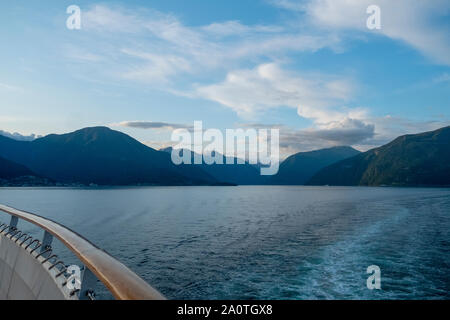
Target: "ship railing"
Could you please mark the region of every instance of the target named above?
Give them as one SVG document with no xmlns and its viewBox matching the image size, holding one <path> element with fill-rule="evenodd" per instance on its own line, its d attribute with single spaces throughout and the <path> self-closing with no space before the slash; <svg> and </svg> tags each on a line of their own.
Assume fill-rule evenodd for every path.
<svg viewBox="0 0 450 320">
<path fill-rule="evenodd" d="M 123 264 L 79 234 L 56 222 L 41 216 L 0 204 L 0 211 L 5 213 L 11 216 L 9 224 L 0 224 L 0 233 L 8 237 L 21 246 L 27 248 L 32 247 L 31 254 L 36 250 L 40 250 L 38 256 L 42 256 L 46 257 L 46 261 L 54 259 L 53 267 L 61 266 L 61 271 L 58 275 L 65 273 L 67 269 L 61 261 L 57 260 L 57 256 L 52 254 L 52 245 L 53 237 L 57 238 L 62 244 L 66 247 L 84 264 L 83 273 L 81 279 L 81 287 L 72 291 L 71 294 L 78 294 L 80 299 L 93 299 L 95 282 L 99 279 L 114 297 L 119 300 L 164 300 L 165 297 L 136 274 Z M 17 226 L 20 220 L 24 220 L 38 227 L 44 231 L 42 240 L 33 239 L 33 237 L 18 230 Z"/>
</svg>

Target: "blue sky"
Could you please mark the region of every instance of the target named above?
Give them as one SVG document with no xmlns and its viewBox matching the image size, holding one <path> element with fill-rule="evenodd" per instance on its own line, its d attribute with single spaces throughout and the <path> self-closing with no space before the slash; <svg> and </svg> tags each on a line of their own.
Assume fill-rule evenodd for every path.
<svg viewBox="0 0 450 320">
<path fill-rule="evenodd" d="M 308 0 L 302 1 L 280 0 L 249 0 L 241 1 L 199 0 L 109 1 L 19 1 L 0 3 L 0 130 L 30 134 L 64 133 L 88 126 L 103 125 L 125 132 L 155 148 L 170 145 L 170 132 L 174 127 L 191 126 L 194 120 L 202 120 L 205 127 L 222 129 L 240 127 L 280 127 L 282 154 L 287 154 L 335 145 L 352 145 L 363 150 L 382 144 L 401 134 L 430 130 L 450 124 L 450 2 L 443 0 L 418 1 L 410 0 Z M 81 8 L 81 30 L 67 30 L 66 25 L 66 8 L 73 3 Z M 372 3 L 381 8 L 381 30 L 369 30 L 366 26 L 366 9 Z"/>
</svg>

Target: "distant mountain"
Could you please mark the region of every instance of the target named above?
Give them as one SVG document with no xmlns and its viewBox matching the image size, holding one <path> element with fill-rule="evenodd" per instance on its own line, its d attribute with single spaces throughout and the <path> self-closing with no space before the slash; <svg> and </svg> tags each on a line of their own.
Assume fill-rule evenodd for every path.
<svg viewBox="0 0 450 320">
<path fill-rule="evenodd" d="M 79 130 L 71 133 L 59 135 L 54 134 L 31 141 L 19 141 L 0 135 L 0 185 L 63 185 L 84 184 L 113 185 L 247 185 L 267 184 L 298 185 L 304 184 L 313 185 L 354 185 L 377 186 L 381 185 L 404 186 L 435 186 L 450 185 L 450 127 L 420 134 L 402 136 L 384 146 L 362 153 L 349 147 L 338 147 L 296 154 L 283 161 L 277 176 L 261 176 L 258 165 L 244 164 L 237 164 L 235 159 L 233 165 L 205 165 L 174 165 L 171 160 L 170 149 L 157 151 L 120 132 L 104 127 L 94 127 Z"/>
<path fill-rule="evenodd" d="M 247 162 L 243 164 L 237 164 L 237 158 L 227 157 L 221 154 L 217 154 L 218 157 L 222 157 L 224 165 L 216 164 L 209 165 L 204 163 L 192 165 L 201 169 L 205 172 L 221 183 L 228 183 L 240 185 L 253 185 L 264 184 L 266 177 L 260 175 L 260 171 L 258 167 Z M 189 152 L 191 155 L 191 162 L 193 163 L 194 154 L 191 150 L 184 149 L 179 152 Z M 169 147 L 160 150 L 170 154 L 173 148 Z M 235 164 L 226 164 L 228 158 Z"/>
<path fill-rule="evenodd" d="M 327 166 L 342 160 L 359 154 L 360 152 L 350 147 L 344 146 L 336 147 L 308 152 L 300 152 L 289 157 L 281 163 L 278 174 L 271 177 L 270 184 L 281 185 L 303 185 L 320 170 Z"/>
<path fill-rule="evenodd" d="M 30 170 L 24 166 L 0 157 L 0 179 L 2 179 L 7 180 L 25 176 L 35 176 L 35 174 Z"/>
<path fill-rule="evenodd" d="M 0 186 L 53 186 L 56 184 L 54 182 L 44 177 L 39 176 L 24 166 L 0 157 Z"/>
<path fill-rule="evenodd" d="M 435 131 L 412 135 L 401 136 L 390 143 L 329 166 L 318 172 L 307 184 L 314 185 L 337 185 L 350 186 L 354 185 L 371 186 L 387 185 L 392 186 L 450 186 L 450 126 Z"/>
<path fill-rule="evenodd" d="M 215 179 L 200 169 L 193 166 L 181 168 L 174 165 L 167 153 L 158 151 L 146 146 L 125 134 L 105 127 L 93 127 L 79 130 L 71 133 L 59 135 L 54 134 L 31 141 L 16 141 L 0 135 L 0 156 L 12 161 L 22 164 L 38 174 L 62 183 L 76 183 L 106 185 L 121 185 L 154 184 L 174 185 L 205 184 L 218 183 Z"/>
<path fill-rule="evenodd" d="M 0 130 L 0 134 L 1 136 L 5 136 L 12 139 L 22 141 L 32 141 L 40 137 L 34 134 L 33 134 L 26 136 L 16 132 L 12 133 L 6 131 Z"/>
</svg>

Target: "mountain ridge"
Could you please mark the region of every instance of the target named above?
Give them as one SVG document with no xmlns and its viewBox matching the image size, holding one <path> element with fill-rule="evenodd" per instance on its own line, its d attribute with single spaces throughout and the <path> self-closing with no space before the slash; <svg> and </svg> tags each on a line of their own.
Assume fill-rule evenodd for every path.
<svg viewBox="0 0 450 320">
<path fill-rule="evenodd" d="M 349 146 L 337 146 L 333 147 L 306 152 L 300 152 L 290 156 L 281 163 L 278 174 L 271 177 L 270 184 L 289 185 L 303 185 L 316 173 L 321 169 L 331 164 L 358 154 L 361 152 Z"/>
<path fill-rule="evenodd" d="M 156 184 L 179 185 L 202 184 L 217 183 L 217 181 L 204 172 L 194 167 L 182 168 L 174 165 L 167 154 L 153 149 L 139 142 L 126 134 L 104 127 L 88 127 L 73 132 L 60 135 L 53 134 L 28 142 L 15 141 L 5 137 L 0 137 L 0 155 L 12 161 L 22 164 L 38 174 L 60 182 L 106 185 Z"/>
<path fill-rule="evenodd" d="M 2 157 L 0 157 L 0 179 L 4 179 L 4 180 L 16 178 L 26 176 L 35 176 L 35 174 L 29 169 L 22 165 L 6 159 Z"/>
<path fill-rule="evenodd" d="M 308 181 L 307 185 L 378 186 L 445 186 L 450 185 L 450 125 L 436 130 L 417 134 L 411 134 L 400 136 L 387 144 L 333 164 L 321 170 Z"/>
<path fill-rule="evenodd" d="M 209 165 L 204 163 L 202 159 L 202 164 L 194 164 L 193 160 L 194 156 L 194 152 L 187 149 L 183 149 L 179 152 L 191 152 L 191 163 L 195 166 L 199 167 L 220 182 L 241 185 L 257 185 L 264 184 L 267 179 L 265 176 L 261 176 L 258 167 L 247 162 L 243 164 L 237 164 L 237 158 L 224 156 L 223 154 L 217 153 L 217 156 L 222 157 L 223 161 L 223 165 L 219 164 L 213 164 Z M 170 154 L 172 151 L 172 147 L 164 148 L 159 150 L 165 152 Z M 234 164 L 227 164 L 226 159 L 232 159 Z"/>
<path fill-rule="evenodd" d="M 248 163 L 229 165 L 192 165 L 186 164 L 174 165 L 171 160 L 170 149 L 156 150 L 145 145 L 124 133 L 105 127 L 89 127 L 60 135 L 53 134 L 30 141 L 18 141 L 0 135 L 0 179 L 9 175 L 34 176 L 34 181 L 43 184 L 69 185 L 73 184 L 122 185 L 269 185 L 297 185 L 390 186 L 450 186 L 450 126 L 433 131 L 401 136 L 387 144 L 362 153 L 350 147 L 342 146 L 294 154 L 281 163 L 279 172 L 276 176 L 267 177 L 259 175 L 259 167 Z"/>
</svg>

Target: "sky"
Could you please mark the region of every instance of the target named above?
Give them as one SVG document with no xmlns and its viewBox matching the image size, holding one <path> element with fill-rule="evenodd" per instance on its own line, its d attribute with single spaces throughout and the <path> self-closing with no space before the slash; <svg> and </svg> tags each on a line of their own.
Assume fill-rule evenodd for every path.
<svg viewBox="0 0 450 320">
<path fill-rule="evenodd" d="M 159 148 L 171 145 L 170 137 L 173 129 L 193 126 L 194 121 L 202 120 L 204 128 L 280 128 L 281 156 L 337 145 L 351 145 L 363 151 L 386 143 L 400 135 L 431 130 L 450 125 L 450 2 L 446 0 L 419 1 L 415 0 L 242 0 L 238 1 L 208 0 L 97 1 L 65 0 L 50 1 L 20 0 L 0 3 L 0 131 L 27 139 L 52 133 L 64 133 L 91 126 L 106 126 L 126 133 L 151 147 Z M 67 8 L 76 4 L 81 10 L 81 30 L 71 30 L 66 27 Z M 380 7 L 381 29 L 369 29 L 365 23 L 370 15 L 366 11 L 369 4 Z"/>
</svg>

